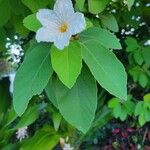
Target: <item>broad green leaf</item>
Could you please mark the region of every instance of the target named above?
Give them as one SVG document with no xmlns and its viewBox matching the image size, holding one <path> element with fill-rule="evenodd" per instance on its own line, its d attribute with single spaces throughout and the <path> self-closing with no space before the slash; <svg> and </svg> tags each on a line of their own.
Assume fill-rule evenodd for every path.
<svg viewBox="0 0 150 150">
<path fill-rule="evenodd" d="M 23 22 L 24 26 L 28 29 L 35 32 L 42 26 L 40 22 L 37 20 L 36 15 L 37 14 L 32 14 L 28 16 L 23 20 Z"/>
<path fill-rule="evenodd" d="M 35 12 L 42 8 L 44 8 L 51 2 L 48 0 L 21 0 L 23 4 L 27 6 L 32 12 Z"/>
<path fill-rule="evenodd" d="M 60 137 L 61 136 L 57 134 L 54 130 L 49 127 L 46 126 L 36 132 L 36 134 L 31 138 L 22 143 L 20 150 L 51 150 L 58 144 Z"/>
<path fill-rule="evenodd" d="M 75 84 L 76 80 L 80 73 L 81 72 L 82 64 L 81 47 L 79 43 L 77 42 L 71 42 L 70 45 L 63 50 L 62 51 L 58 50 L 54 45 L 51 49 L 51 56 L 52 66 L 54 70 L 57 74 L 59 78 L 68 88 L 73 88 L 71 87 Z"/>
<path fill-rule="evenodd" d="M 138 117 L 139 123 L 142 127 L 146 122 L 146 120 L 144 114 L 142 114 L 144 113 L 140 114 L 139 119 Z"/>
<path fill-rule="evenodd" d="M 29 52 L 21 66 L 17 72 L 16 78 L 14 82 L 14 88 L 13 103 L 15 110 L 17 113 L 17 114 L 21 116 L 24 112 L 26 109 L 30 99 L 35 95 L 40 94 L 46 86 L 53 72 L 50 60 L 50 46 L 47 44 L 38 44 L 33 47 L 31 52 Z"/>
<path fill-rule="evenodd" d="M 148 77 L 147 76 L 144 72 L 141 72 L 139 76 L 139 81 L 140 85 L 144 88 L 146 87 L 149 81 Z"/>
<path fill-rule="evenodd" d="M 129 10 L 130 12 L 132 5 L 133 7 L 133 5 L 135 1 L 136 0 L 127 0 L 128 11 Z"/>
<path fill-rule="evenodd" d="M 137 82 L 139 80 L 139 76 L 141 71 L 141 69 L 138 65 L 137 67 L 135 67 L 129 70 L 129 74 L 133 77 L 134 82 Z"/>
<path fill-rule="evenodd" d="M 127 76 L 123 65 L 122 64 L 113 53 L 109 50 L 100 45 L 100 43 L 95 40 L 90 40 L 80 44 L 82 44 L 83 55 L 83 58 L 86 63 L 90 69 L 95 78 L 104 89 L 105 89 L 113 95 L 121 99 L 122 100 L 127 100 Z"/>
<path fill-rule="evenodd" d="M 100 28 L 96 27 L 91 27 L 93 28 L 90 28 L 81 33 L 80 38 L 82 39 L 79 39 L 83 42 L 89 41 L 90 40 L 94 40 L 98 42 L 103 46 L 107 48 L 117 49 L 121 49 L 122 48 L 120 43 L 118 39 L 117 39 L 115 35 L 105 29 Z"/>
<path fill-rule="evenodd" d="M 146 62 L 146 64 L 150 65 L 150 47 L 146 47 L 142 48 L 143 57 L 145 62 Z"/>
<path fill-rule="evenodd" d="M 19 149 L 19 144 L 17 143 L 12 143 L 14 144 L 10 143 L 6 145 L 0 150 L 15 150 Z"/>
<path fill-rule="evenodd" d="M 121 104 L 117 105 L 113 110 L 113 114 L 115 118 L 119 118 L 121 115 L 122 107 L 121 109 Z"/>
<path fill-rule="evenodd" d="M 110 108 L 114 108 L 118 105 L 120 105 L 120 100 L 117 98 L 112 98 L 108 103 L 108 107 Z"/>
<path fill-rule="evenodd" d="M 149 93 L 145 95 L 144 96 L 144 101 L 146 102 L 150 102 L 150 93 Z"/>
<path fill-rule="evenodd" d="M 119 31 L 119 27 L 116 19 L 112 14 L 106 14 L 108 15 L 103 15 L 100 17 L 101 19 L 102 24 L 107 28 L 112 31 L 117 32 Z"/>
<path fill-rule="evenodd" d="M 146 108 L 150 109 L 150 94 L 149 93 L 143 96 L 145 97 L 143 98 L 144 100 L 144 108 Z"/>
<path fill-rule="evenodd" d="M 0 27 L 1 27 L 6 24 L 9 19 L 11 14 L 9 1 L 7 0 L 3 0 L 1 1 L 0 2 Z"/>
<path fill-rule="evenodd" d="M 148 123 L 150 120 L 150 110 L 146 109 L 147 110 L 144 110 L 145 119 Z"/>
<path fill-rule="evenodd" d="M 11 1 L 13 0 L 8 0 L 10 4 L 11 10 L 14 14 L 12 15 L 16 14 L 14 15 L 20 16 L 20 15 L 24 16 L 29 13 L 29 10 L 25 8 L 27 7 L 20 1 L 22 0 L 15 0 Z"/>
<path fill-rule="evenodd" d="M 6 39 L 7 38 L 6 31 L 2 28 L 0 28 L 0 51 L 3 51 L 5 49 Z"/>
<path fill-rule="evenodd" d="M 127 37 L 127 40 L 126 38 L 125 42 L 127 46 L 126 51 L 128 52 L 132 52 L 140 48 L 139 47 L 139 46 L 136 40 L 137 39 L 135 39 L 131 37 Z"/>
<path fill-rule="evenodd" d="M 126 109 L 124 107 L 120 107 L 122 108 L 120 112 L 120 119 L 121 121 L 125 121 L 127 117 L 128 114 L 127 113 Z"/>
<path fill-rule="evenodd" d="M 23 17 L 19 16 L 15 16 L 13 19 L 14 28 L 16 33 L 18 33 L 21 37 L 26 38 L 28 35 L 30 31 L 25 27 L 22 21 L 23 19 Z"/>
<path fill-rule="evenodd" d="M 77 10 L 78 10 L 82 11 L 84 7 L 85 1 L 86 0 L 75 0 L 76 2 L 75 6 Z"/>
<path fill-rule="evenodd" d="M 135 116 L 141 115 L 140 114 L 143 110 L 143 102 L 141 101 L 137 103 L 135 109 L 135 114 L 134 112 Z"/>
<path fill-rule="evenodd" d="M 110 0 L 88 0 L 89 11 L 94 14 L 97 14 L 102 12 L 106 7 Z"/>
<path fill-rule="evenodd" d="M 38 118 L 39 114 L 38 109 L 38 105 L 33 106 L 29 107 L 29 109 L 27 109 L 27 111 L 21 116 L 19 121 L 15 128 L 16 129 L 25 127 L 30 125 L 31 124 Z"/>
<path fill-rule="evenodd" d="M 143 61 L 144 61 L 143 58 L 142 51 L 139 49 L 135 51 L 134 54 L 134 58 L 137 64 L 142 65 Z"/>
<path fill-rule="evenodd" d="M 128 114 L 131 115 L 134 113 L 134 109 L 132 108 L 135 108 L 135 103 L 132 101 L 128 99 L 127 101 L 123 103 L 123 105 L 125 108 Z"/>
<path fill-rule="evenodd" d="M 94 118 L 97 105 L 97 92 L 96 83 L 93 77 L 87 69 L 83 68 L 82 72 L 72 89 L 69 89 L 65 87 L 62 83 L 57 80 L 56 85 L 56 92 L 58 105 L 60 112 L 62 115 L 68 122 L 79 130 L 80 130 L 84 133 L 86 133 L 90 127 L 92 122 Z"/>
<path fill-rule="evenodd" d="M 55 88 L 53 82 L 55 80 L 52 76 L 51 78 L 47 85 L 45 89 L 46 94 L 48 98 L 57 109 L 58 107 L 57 101 L 55 93 Z"/>
</svg>

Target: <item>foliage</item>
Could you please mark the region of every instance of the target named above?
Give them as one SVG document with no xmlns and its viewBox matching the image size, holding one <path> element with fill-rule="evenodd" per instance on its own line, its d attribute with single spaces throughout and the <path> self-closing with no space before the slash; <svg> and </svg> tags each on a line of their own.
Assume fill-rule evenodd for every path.
<svg viewBox="0 0 150 150">
<path fill-rule="evenodd" d="M 142 145 L 144 147 L 145 141 L 149 139 L 147 125 L 150 120 L 150 72 L 149 19 L 150 9 L 148 1 L 144 0 L 83 0 L 72 0 L 75 11 L 83 12 L 86 22 L 86 29 L 80 33 L 71 37 L 69 44 L 62 50 L 58 49 L 54 43 L 46 42 L 37 43 L 36 38 L 36 32 L 43 26 L 37 18 L 37 11 L 44 8 L 53 9 L 56 0 L 0 0 L 0 75 L 1 76 L 0 87 L 0 149 L 4 150 L 17 149 L 26 150 L 31 149 L 35 150 L 64 148 L 66 143 L 71 143 L 76 150 L 80 147 L 87 150 L 89 145 L 95 150 L 102 138 L 103 134 L 110 134 L 102 132 L 108 131 L 107 126 L 112 125 L 111 130 L 112 140 L 111 145 L 114 149 L 123 148 L 121 145 L 131 132 L 131 128 L 137 130 L 141 128 L 146 129 Z M 19 129 L 23 129 L 27 127 L 28 134 L 24 140 L 17 141 L 16 134 L 18 135 Z M 129 127 L 123 132 L 121 127 L 114 127 L 117 123 L 121 126 L 122 122 L 129 122 Z M 14 85 L 10 82 L 12 78 L 12 73 L 16 73 Z M 133 147 L 136 143 L 131 135 L 131 145 L 127 148 Z M 64 138 L 69 136 L 69 140 Z M 100 144 L 101 148 L 105 145 Z M 12 87 L 13 93 L 10 92 Z M 64 141 L 59 140 L 63 138 Z M 24 55 L 22 54 L 22 48 Z"/>
</svg>

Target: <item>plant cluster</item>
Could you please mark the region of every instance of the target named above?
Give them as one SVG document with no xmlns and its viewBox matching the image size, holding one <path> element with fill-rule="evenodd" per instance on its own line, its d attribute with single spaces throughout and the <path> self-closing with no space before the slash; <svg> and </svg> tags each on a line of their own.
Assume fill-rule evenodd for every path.
<svg viewBox="0 0 150 150">
<path fill-rule="evenodd" d="M 150 116 L 150 33 L 149 29 L 150 11 L 150 3 L 146 0 L 12 0 L 0 0 L 0 101 L 0 149 L 5 150 L 38 150 L 61 149 L 65 150 L 82 149 L 133 149 L 149 149 L 150 135 L 150 128 L 149 126 Z"/>
</svg>

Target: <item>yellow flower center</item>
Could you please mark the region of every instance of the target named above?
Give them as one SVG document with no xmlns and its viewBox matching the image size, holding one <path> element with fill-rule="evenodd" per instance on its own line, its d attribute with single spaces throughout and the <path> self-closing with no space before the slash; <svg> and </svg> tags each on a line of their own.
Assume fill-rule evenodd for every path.
<svg viewBox="0 0 150 150">
<path fill-rule="evenodd" d="M 68 25 L 66 23 L 62 23 L 60 27 L 59 26 L 59 31 L 62 33 L 66 32 L 68 28 Z"/>
</svg>

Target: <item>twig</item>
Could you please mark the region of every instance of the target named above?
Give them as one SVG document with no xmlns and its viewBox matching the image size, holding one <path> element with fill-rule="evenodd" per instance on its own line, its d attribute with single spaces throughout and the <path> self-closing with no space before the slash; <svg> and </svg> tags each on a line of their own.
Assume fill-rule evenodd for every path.
<svg viewBox="0 0 150 150">
<path fill-rule="evenodd" d="M 142 142 L 143 144 L 145 141 L 148 130 L 148 128 L 145 129 L 147 130 L 145 130 Z"/>
</svg>

